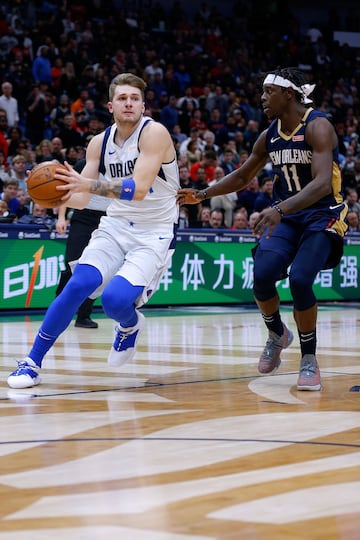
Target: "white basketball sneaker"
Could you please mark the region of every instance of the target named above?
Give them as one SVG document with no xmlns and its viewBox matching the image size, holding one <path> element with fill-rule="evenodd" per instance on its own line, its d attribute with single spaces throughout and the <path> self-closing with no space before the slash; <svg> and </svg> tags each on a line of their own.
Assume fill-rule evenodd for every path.
<svg viewBox="0 0 360 540">
<path fill-rule="evenodd" d="M 140 333 L 145 325 L 145 317 L 140 311 L 136 310 L 138 320 L 136 325 L 128 328 L 124 328 L 119 325 L 115 328 L 115 339 L 108 356 L 108 364 L 114 367 L 118 367 L 129 361 L 134 357 L 136 350 L 136 344 Z"/>
<path fill-rule="evenodd" d="M 16 370 L 9 375 L 7 380 L 9 387 L 16 389 L 20 389 L 29 388 L 40 384 L 41 380 L 40 376 L 38 372 L 39 367 L 33 361 L 33 360 L 27 357 L 24 360 L 18 361 L 18 366 Z"/>
</svg>

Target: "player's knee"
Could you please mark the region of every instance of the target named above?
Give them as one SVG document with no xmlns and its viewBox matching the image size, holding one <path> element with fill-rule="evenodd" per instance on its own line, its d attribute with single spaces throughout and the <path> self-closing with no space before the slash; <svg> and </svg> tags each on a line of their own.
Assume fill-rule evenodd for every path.
<svg viewBox="0 0 360 540">
<path fill-rule="evenodd" d="M 264 301 L 268 300 L 276 295 L 276 288 L 275 283 L 271 280 L 266 278 L 262 279 L 258 277 L 254 277 L 254 281 L 253 290 L 255 298 L 260 301 Z"/>
<path fill-rule="evenodd" d="M 66 286 L 67 291 L 71 291 L 75 295 L 83 296 L 86 292 L 86 296 L 88 296 L 101 285 L 102 277 L 98 269 L 92 266 L 88 265 L 77 265 L 71 278 L 67 283 Z"/>
<path fill-rule="evenodd" d="M 123 296 L 121 290 L 116 290 L 116 291 L 111 288 L 107 287 L 104 291 L 102 295 L 102 306 L 105 313 L 109 318 L 117 320 L 119 319 L 122 312 L 127 310 L 128 306 L 128 302 L 126 300 Z"/>
<path fill-rule="evenodd" d="M 289 284 L 291 292 L 294 302 L 294 307 L 299 310 L 305 310 L 310 308 L 316 301 L 315 296 L 312 289 L 313 281 L 311 277 L 306 275 L 306 273 L 302 272 L 290 272 L 289 279 Z"/>
<path fill-rule="evenodd" d="M 121 276 L 115 276 L 105 288 L 102 295 L 102 306 L 104 311 L 108 317 L 117 320 L 122 319 L 129 309 L 133 307 L 137 299 L 142 294 L 143 287 L 134 286 Z"/>
</svg>

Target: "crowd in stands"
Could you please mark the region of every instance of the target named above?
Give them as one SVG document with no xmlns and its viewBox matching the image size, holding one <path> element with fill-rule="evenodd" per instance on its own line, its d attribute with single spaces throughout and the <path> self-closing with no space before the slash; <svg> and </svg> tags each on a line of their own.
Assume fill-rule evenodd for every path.
<svg viewBox="0 0 360 540">
<path fill-rule="evenodd" d="M 205 187 L 241 165 L 249 154 L 258 135 L 268 124 L 261 107 L 263 73 L 279 66 L 299 66 L 306 72 L 309 82 L 316 83 L 314 95 L 315 106 L 326 113 L 333 122 L 339 137 L 343 185 L 349 205 L 349 230 L 359 232 L 360 202 L 360 51 L 346 44 L 342 45 L 333 39 L 334 30 L 359 31 L 359 18 L 353 12 L 341 17 L 331 8 L 326 24 L 310 24 L 306 32 L 284 2 L 274 2 L 257 9 L 257 3 L 234 0 L 230 17 L 222 14 L 220 3 L 209 7 L 206 1 L 190 16 L 181 1 L 172 1 L 166 9 L 159 2 L 137 9 L 128 7 L 128 2 L 20 0 L 0 4 L 0 219 L 2 223 L 21 220 L 24 215 L 32 215 L 34 207 L 26 191 L 26 172 L 39 162 L 54 159 L 72 164 L 84 157 L 89 140 L 112 122 L 107 108 L 109 83 L 116 74 L 129 70 L 147 81 L 145 114 L 164 124 L 170 132 L 177 152 L 181 186 Z M 180 227 L 250 229 L 255 214 L 273 202 L 271 195 L 272 184 L 271 167 L 266 167 L 245 190 L 181 209 Z M 56 219 L 56 211 L 48 210 L 46 216 Z M 284 36 L 283 20 L 288 28 Z"/>
</svg>

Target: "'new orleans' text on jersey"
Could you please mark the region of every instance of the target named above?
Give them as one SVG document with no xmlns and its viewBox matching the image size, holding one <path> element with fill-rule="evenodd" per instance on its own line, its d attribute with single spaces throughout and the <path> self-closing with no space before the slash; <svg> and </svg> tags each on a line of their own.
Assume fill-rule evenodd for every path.
<svg viewBox="0 0 360 540">
<path fill-rule="evenodd" d="M 288 149 L 283 150 L 275 151 L 269 153 L 271 160 L 274 165 L 280 165 L 283 163 L 294 164 L 292 163 L 299 164 L 311 164 L 312 158 L 312 153 L 310 150 Z"/>
</svg>

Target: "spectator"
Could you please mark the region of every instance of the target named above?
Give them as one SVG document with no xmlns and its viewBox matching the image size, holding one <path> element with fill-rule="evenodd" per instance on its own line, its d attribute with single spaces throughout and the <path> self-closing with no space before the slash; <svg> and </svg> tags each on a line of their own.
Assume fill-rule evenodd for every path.
<svg viewBox="0 0 360 540">
<path fill-rule="evenodd" d="M 179 97 L 177 103 L 178 110 L 185 111 L 187 110 L 187 104 L 190 102 L 192 105 L 192 109 L 194 110 L 198 110 L 199 108 L 199 103 L 198 99 L 193 96 L 192 93 L 192 89 L 189 85 L 185 90 L 184 94 Z"/>
<path fill-rule="evenodd" d="M 203 118 L 203 114 L 201 110 L 199 109 L 194 109 L 190 120 L 189 125 L 190 129 L 193 127 L 197 127 L 199 131 L 202 138 L 204 137 L 204 133 L 208 130 L 208 126 L 204 119 Z"/>
<path fill-rule="evenodd" d="M 8 136 L 7 140 L 8 144 L 8 155 L 9 157 L 13 156 L 18 153 L 18 146 L 22 141 L 22 132 L 20 128 L 18 127 L 13 127 L 8 129 Z"/>
<path fill-rule="evenodd" d="M 255 200 L 254 205 L 254 210 L 260 212 L 265 208 L 270 207 L 275 202 L 273 198 L 273 182 L 272 178 L 265 176 L 260 182 L 260 190 Z"/>
<path fill-rule="evenodd" d="M 81 88 L 80 91 L 80 95 L 71 103 L 70 107 L 71 113 L 75 116 L 77 112 L 82 111 L 84 111 L 85 107 L 85 102 L 90 98 L 89 91 L 87 88 Z"/>
<path fill-rule="evenodd" d="M 144 78 L 147 82 L 150 88 L 152 86 L 151 85 L 154 81 L 156 74 L 162 81 L 164 74 L 163 69 L 160 64 L 160 59 L 158 56 L 154 56 L 149 64 L 145 67 L 144 72 Z"/>
<path fill-rule="evenodd" d="M 188 165 L 191 166 L 195 163 L 197 163 L 201 161 L 202 153 L 198 147 L 198 144 L 196 140 L 192 139 L 191 138 L 187 145 L 186 158 Z"/>
<path fill-rule="evenodd" d="M 219 140 L 221 139 L 223 131 L 225 127 L 225 123 L 223 119 L 221 117 L 221 113 L 219 109 L 215 107 L 210 111 L 210 118 L 208 122 L 208 126 L 210 131 L 214 133 L 215 137 L 215 142 L 219 148 Z"/>
<path fill-rule="evenodd" d="M 348 188 L 346 191 L 346 201 L 348 206 L 348 210 L 349 212 L 354 211 L 360 216 L 360 204 L 357 192 L 358 191 L 354 188 Z"/>
<path fill-rule="evenodd" d="M 0 150 L 2 150 L 6 159 L 7 159 L 9 150 L 9 144 L 7 138 L 7 115 L 5 110 L 1 109 L 0 110 Z"/>
<path fill-rule="evenodd" d="M 215 208 L 210 211 L 210 213 L 209 228 L 218 229 L 222 229 L 226 228 L 225 224 L 224 223 L 224 213 L 222 209 L 220 208 Z"/>
<path fill-rule="evenodd" d="M 256 175 L 244 190 L 242 190 L 237 193 L 237 205 L 245 207 L 249 216 L 254 210 L 255 201 L 260 190 L 259 185 L 258 177 Z"/>
<path fill-rule="evenodd" d="M 69 98 L 70 102 L 78 98 L 78 92 L 79 94 L 78 85 L 78 81 L 74 64 L 72 61 L 67 61 L 64 66 L 63 73 L 60 78 L 58 90 L 59 94 L 66 94 Z"/>
<path fill-rule="evenodd" d="M 36 147 L 35 150 L 36 158 L 36 162 L 38 163 L 46 161 L 48 161 L 48 156 L 52 153 L 53 149 L 52 145 L 51 140 L 47 139 L 42 139 Z"/>
<path fill-rule="evenodd" d="M 220 208 L 224 211 L 224 223 L 227 227 L 231 227 L 233 223 L 233 214 L 234 210 L 237 200 L 237 193 L 228 193 L 230 194 L 216 196 L 210 199 L 210 205 L 211 209 Z M 215 182 L 219 181 L 225 174 L 224 169 L 220 166 L 216 166 L 214 174 L 215 176 Z"/>
<path fill-rule="evenodd" d="M 198 149 L 202 151 L 203 147 L 203 142 L 199 135 L 199 130 L 195 127 L 190 129 L 190 134 L 185 141 L 183 141 L 180 145 L 179 152 L 180 156 L 186 156 L 187 146 L 190 140 L 195 140 L 197 144 Z"/>
<path fill-rule="evenodd" d="M 58 136 L 62 141 L 65 149 L 71 146 L 84 146 L 84 137 L 73 127 L 74 121 L 74 117 L 72 113 L 65 115 L 64 119 L 64 123 L 63 127 L 59 131 Z"/>
<path fill-rule="evenodd" d="M 168 104 L 163 107 L 160 111 L 160 116 L 159 121 L 167 128 L 170 133 L 173 131 L 175 125 L 179 125 L 179 113 L 177 107 L 177 99 L 175 95 L 171 95 Z"/>
<path fill-rule="evenodd" d="M 15 219 L 16 221 L 16 215 L 11 213 L 9 209 L 8 205 L 6 201 L 0 199 L 0 222 L 1 224 L 14 222 Z"/>
<path fill-rule="evenodd" d="M 343 184 L 345 191 L 348 188 L 353 188 L 355 185 L 355 167 L 356 157 L 354 154 L 354 149 L 350 147 L 347 147 L 345 158 L 341 165 L 341 171 Z"/>
<path fill-rule="evenodd" d="M 55 226 L 56 221 L 54 217 L 50 217 L 47 212 L 47 208 L 40 205 L 35 202 L 32 207 L 32 211 L 30 214 L 24 215 L 18 219 L 17 223 L 22 224 L 27 224 L 38 225 L 39 228 L 44 228 L 50 230 L 52 230 Z"/>
<path fill-rule="evenodd" d="M 55 160 L 56 160 L 60 163 L 64 163 L 65 159 L 65 149 L 63 148 L 63 144 L 61 138 L 59 137 L 53 137 L 51 141 L 52 149 L 48 155 L 44 157 L 44 161 Z"/>
<path fill-rule="evenodd" d="M 205 106 L 211 115 L 211 111 L 215 108 L 220 112 L 219 117 L 220 121 L 225 121 L 227 117 L 229 104 L 228 101 L 228 97 L 224 91 L 223 87 L 220 85 L 216 85 L 214 92 L 211 92 L 207 98 Z"/>
<path fill-rule="evenodd" d="M 13 157 L 12 161 L 12 165 L 10 169 L 10 177 L 11 177 L 17 180 L 19 189 L 23 189 L 27 194 L 27 186 L 26 182 L 27 178 L 26 167 L 26 160 L 24 156 L 20 154 L 18 154 Z"/>
<path fill-rule="evenodd" d="M 244 132 L 244 146 L 246 150 L 250 153 L 251 153 L 254 144 L 258 137 L 260 132 L 260 128 L 259 123 L 257 120 L 252 120 L 250 119 L 247 124 L 246 128 Z"/>
<path fill-rule="evenodd" d="M 232 223 L 231 230 L 239 230 L 250 231 L 249 223 L 246 212 L 244 212 L 242 208 L 241 208 L 234 211 L 233 221 Z"/>
<path fill-rule="evenodd" d="M 87 146 L 91 139 L 97 134 L 104 130 L 104 126 L 96 115 L 92 115 L 88 120 L 88 125 L 87 130 L 84 135 L 84 145 Z"/>
<path fill-rule="evenodd" d="M 198 182 L 197 171 L 199 168 L 203 168 L 205 170 L 206 182 L 208 183 L 215 179 L 215 168 L 217 161 L 217 156 L 215 152 L 211 151 L 207 151 L 202 153 L 201 161 L 194 163 L 190 168 L 190 175 L 193 181 L 197 183 Z"/>
<path fill-rule="evenodd" d="M 191 120 L 192 120 L 195 109 L 192 101 L 186 101 L 184 104 L 184 108 L 180 109 L 178 109 L 179 111 L 179 115 L 178 122 L 183 132 L 188 133 L 195 127 L 198 131 L 200 136 L 201 136 L 201 132 L 198 126 L 196 125 L 191 127 Z"/>
<path fill-rule="evenodd" d="M 5 158 L 4 150 L 0 150 L 0 192 L 2 192 L 3 184 L 3 180 L 4 180 L 10 176 L 10 166 L 8 162 Z"/>
<path fill-rule="evenodd" d="M 168 95 L 167 91 L 167 87 L 166 84 L 163 79 L 163 74 L 159 73 L 160 72 L 155 72 L 152 82 L 149 84 L 149 88 L 153 90 L 158 101 L 160 102 L 160 100 L 161 96 Z"/>
<path fill-rule="evenodd" d="M 233 151 L 230 147 L 226 146 L 224 150 L 224 152 L 222 156 L 220 156 L 220 166 L 223 170 L 224 171 L 224 175 L 229 173 L 233 171 L 236 167 L 233 160 L 234 159 L 234 155 Z"/>
<path fill-rule="evenodd" d="M 197 189 L 206 189 L 209 185 L 207 181 L 205 168 L 201 165 L 196 169 L 196 177 L 195 182 L 192 178 L 192 180 L 195 185 Z M 210 206 L 210 201 L 206 201 L 205 204 Z M 202 188 L 198 188 L 198 186 L 203 186 Z M 191 175 L 191 167 L 190 169 L 190 177 Z"/>
<path fill-rule="evenodd" d="M 6 111 L 8 128 L 17 127 L 19 122 L 19 117 L 18 104 L 17 99 L 12 96 L 13 86 L 10 82 L 6 81 L 1 84 L 2 94 L 0 97 L 0 108 Z"/>
<path fill-rule="evenodd" d="M 179 178 L 181 187 L 194 187 L 195 184 L 192 181 L 190 175 L 189 167 L 185 164 L 181 165 L 180 163 L 179 168 Z M 188 219 L 190 227 L 196 226 L 197 217 L 198 211 L 198 205 L 185 205 L 188 210 Z"/>
<path fill-rule="evenodd" d="M 48 52 L 49 48 L 47 45 L 42 45 L 39 50 L 38 55 L 34 60 L 32 66 L 32 72 L 33 78 L 35 83 L 45 83 L 51 86 L 53 81 L 51 69 L 51 62 L 48 56 Z"/>
<path fill-rule="evenodd" d="M 251 230 L 252 232 L 256 223 L 258 218 L 260 214 L 260 212 L 255 211 L 251 213 L 249 217 L 249 226 Z"/>
<path fill-rule="evenodd" d="M 360 231 L 360 217 L 359 215 L 356 211 L 353 210 L 349 211 L 346 217 L 346 221 L 348 225 L 348 228 L 347 233 L 359 233 Z"/>
<path fill-rule="evenodd" d="M 31 142 L 35 147 L 44 138 L 45 122 L 46 106 L 45 95 L 42 88 L 39 83 L 34 83 L 32 89 L 26 99 L 25 105 L 26 107 L 26 136 Z"/>
<path fill-rule="evenodd" d="M 65 115 L 71 113 L 70 108 L 70 100 L 68 94 L 62 94 L 58 99 L 58 103 L 56 107 L 53 108 L 50 112 L 50 124 L 54 133 L 55 133 L 62 127 Z"/>
<path fill-rule="evenodd" d="M 210 226 L 210 213 L 211 211 L 210 206 L 206 206 L 202 204 L 198 205 L 197 204 L 198 212 L 198 220 L 193 224 L 194 228 L 209 228 Z"/>
<path fill-rule="evenodd" d="M 179 124 L 175 124 L 172 130 L 171 134 L 172 138 L 176 140 L 176 141 L 179 145 L 184 141 L 187 139 L 187 135 L 181 131 Z"/>
<path fill-rule="evenodd" d="M 229 115 L 226 120 L 223 128 L 221 128 L 217 131 L 216 138 L 216 143 L 221 147 L 219 148 L 223 148 L 228 144 L 230 140 L 236 140 L 237 133 L 243 133 L 237 125 L 235 119 L 233 115 Z"/>
<path fill-rule="evenodd" d="M 214 152 L 219 156 L 220 150 L 219 146 L 215 143 L 215 135 L 212 131 L 208 130 L 206 130 L 202 135 L 203 142 L 203 146 L 202 149 L 204 152 L 210 150 Z"/>
<path fill-rule="evenodd" d="M 189 73 L 186 68 L 185 63 L 181 62 L 178 67 L 174 72 L 174 78 L 177 82 L 179 86 L 180 94 L 181 95 L 185 94 L 186 88 L 190 86 L 191 84 L 191 78 Z"/>
<path fill-rule="evenodd" d="M 23 217 L 21 216 L 25 215 L 29 215 L 30 213 L 30 204 L 31 200 L 29 196 L 27 191 L 21 188 L 20 187 L 17 191 L 17 198 L 19 201 L 19 206 L 16 215 L 17 218 Z"/>
<path fill-rule="evenodd" d="M 19 187 L 18 182 L 15 178 L 9 177 L 3 181 L 3 190 L 0 194 L 0 200 L 4 200 L 7 204 L 10 213 L 16 215 L 20 204 L 17 198 L 17 192 Z"/>
<path fill-rule="evenodd" d="M 189 228 L 189 210 L 187 206 L 183 205 L 179 210 L 179 215 L 178 228 L 180 229 L 184 229 Z"/>
</svg>

